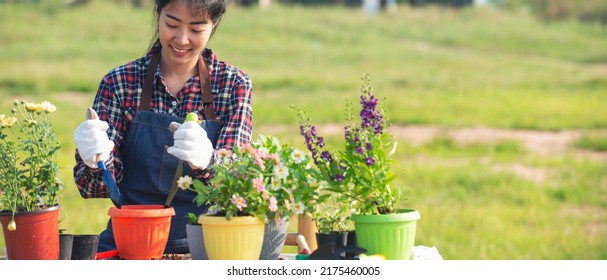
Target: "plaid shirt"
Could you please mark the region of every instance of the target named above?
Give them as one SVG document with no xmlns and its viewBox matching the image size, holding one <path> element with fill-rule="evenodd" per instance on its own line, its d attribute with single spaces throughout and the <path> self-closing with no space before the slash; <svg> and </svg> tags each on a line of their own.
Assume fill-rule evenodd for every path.
<svg viewBox="0 0 607 280">
<path fill-rule="evenodd" d="M 121 182 L 123 166 L 121 155 L 125 138 L 140 102 L 140 95 L 142 91 L 144 78 L 151 59 L 151 53 L 159 51 L 154 48 L 145 56 L 111 70 L 101 81 L 92 108 L 98 113 L 100 120 L 107 121 L 109 125 L 108 134 L 110 140 L 114 141 L 115 146 L 107 163 L 107 169 L 112 170 L 117 182 Z M 252 82 L 246 73 L 218 59 L 211 49 L 205 49 L 202 54 L 209 68 L 212 92 L 214 100 L 215 114 L 224 124 L 215 149 L 230 149 L 234 146 L 250 142 L 252 133 Z M 195 75 L 189 79 L 181 90 L 173 95 L 170 94 L 158 67 L 155 74 L 154 91 L 149 109 L 155 112 L 184 118 L 187 113 L 193 111 L 199 111 L 199 119 L 203 119 L 199 76 Z M 74 179 L 82 198 L 106 198 L 110 195 L 103 182 L 103 175 L 102 170 L 89 168 L 84 163 L 76 150 L 75 156 L 76 164 L 73 170 Z M 208 168 L 204 170 L 197 170 L 196 175 L 199 179 L 206 181 L 213 177 L 212 169 Z"/>
</svg>

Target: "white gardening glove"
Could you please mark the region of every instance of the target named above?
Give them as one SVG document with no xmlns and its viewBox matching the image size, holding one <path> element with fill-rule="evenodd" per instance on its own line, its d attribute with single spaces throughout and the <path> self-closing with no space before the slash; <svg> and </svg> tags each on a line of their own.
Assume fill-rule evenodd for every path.
<svg viewBox="0 0 607 280">
<path fill-rule="evenodd" d="M 74 140 L 78 153 L 86 165 L 92 168 L 98 168 L 97 161 L 100 160 L 104 162 L 108 160 L 110 153 L 114 147 L 114 142 L 110 141 L 107 134 L 108 127 L 109 127 L 107 122 L 96 119 L 91 119 L 83 122 L 78 126 L 74 132 Z"/>
<path fill-rule="evenodd" d="M 205 169 L 209 164 L 212 158 L 213 148 L 211 141 L 208 139 L 206 131 L 195 121 L 187 121 L 181 125 L 175 122 L 170 123 L 170 127 L 179 127 L 173 132 L 174 141 L 174 145 L 168 148 L 167 152 L 172 155 L 181 160 L 188 162 L 193 169 Z"/>
</svg>

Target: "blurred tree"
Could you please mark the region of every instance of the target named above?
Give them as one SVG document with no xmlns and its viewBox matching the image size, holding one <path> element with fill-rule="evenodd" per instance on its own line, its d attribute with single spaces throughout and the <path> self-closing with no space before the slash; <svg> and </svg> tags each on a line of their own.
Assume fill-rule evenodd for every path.
<svg viewBox="0 0 607 280">
<path fill-rule="evenodd" d="M 607 0 L 587 0 L 581 1 L 559 0 L 501 0 L 501 6 L 511 9 L 523 9 L 530 10 L 538 16 L 547 20 L 556 20 L 572 18 L 584 21 L 597 21 L 607 25 Z"/>
</svg>

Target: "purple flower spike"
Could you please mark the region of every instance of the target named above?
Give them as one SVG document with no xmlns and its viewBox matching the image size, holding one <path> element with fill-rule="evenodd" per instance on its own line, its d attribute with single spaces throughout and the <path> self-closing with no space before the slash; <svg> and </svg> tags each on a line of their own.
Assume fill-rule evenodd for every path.
<svg viewBox="0 0 607 280">
<path fill-rule="evenodd" d="M 368 166 L 370 166 L 374 164 L 375 162 L 373 158 L 371 157 L 367 157 L 365 161 Z"/>
<path fill-rule="evenodd" d="M 330 153 L 327 151 L 323 151 L 321 154 L 321 159 L 325 160 L 329 162 L 333 161 L 332 160 L 332 157 Z"/>
<path fill-rule="evenodd" d="M 338 174 L 335 176 L 335 180 L 338 182 L 340 182 L 344 180 L 345 178 L 343 174 Z"/>
<path fill-rule="evenodd" d="M 364 152 L 363 148 L 359 146 L 356 147 L 356 152 L 359 154 L 363 154 Z"/>
</svg>

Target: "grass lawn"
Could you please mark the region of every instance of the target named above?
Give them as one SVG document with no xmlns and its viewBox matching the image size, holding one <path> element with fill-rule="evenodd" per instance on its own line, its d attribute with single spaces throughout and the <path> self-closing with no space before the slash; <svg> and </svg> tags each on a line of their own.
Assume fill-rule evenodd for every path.
<svg viewBox="0 0 607 280">
<path fill-rule="evenodd" d="M 456 11 L 436 8 L 416 9 L 400 6 L 396 12 L 370 16 L 357 9 L 331 7 L 309 8 L 274 5 L 268 9 L 231 7 L 209 45 L 222 59 L 247 71 L 254 83 L 254 135 L 272 134 L 303 149 L 303 138 L 298 135 L 297 115 L 288 105 L 295 104 L 307 111 L 316 123 L 327 129 L 320 130 L 331 146 L 340 144 L 345 98 L 357 100 L 363 74 L 370 72 L 376 95 L 387 99 L 390 119 L 398 136 L 399 144 L 396 154 L 398 182 L 412 188 L 411 198 L 402 205 L 418 209 L 422 217 L 418 224 L 416 244 L 437 247 L 444 259 L 607 259 L 607 110 L 607 29 L 603 26 L 568 21 L 542 22 L 528 15 L 483 8 Z M 81 199 L 73 182 L 74 148 L 73 131 L 84 118 L 85 109 L 91 104 L 101 77 L 111 69 L 144 54 L 151 35 L 151 7 L 139 10 L 105 1 L 93 1 L 87 6 L 71 8 L 51 5 L 0 4 L 0 27 L 3 43 L 0 47 L 0 114 L 8 114 L 13 100 L 50 101 L 56 105 L 55 126 L 62 147 L 60 156 L 61 178 L 65 185 L 59 226 L 72 233 L 99 233 L 108 219 L 109 199 Z M 475 134 L 465 141 L 451 132 L 486 128 L 495 134 Z M 532 146 L 534 138 L 520 138 L 521 134 L 537 136 L 550 135 L 539 147 Z M 513 138 L 496 140 L 495 131 L 507 131 Z M 541 150 L 555 143 L 562 144 L 559 149 Z M 573 135 L 564 142 L 558 142 L 562 134 Z M 438 132 L 424 138 L 427 128 Z M 403 134 L 412 127 L 420 127 L 411 134 Z M 0 248 L 5 245 L 0 234 Z"/>
</svg>

